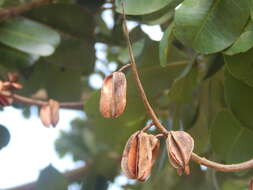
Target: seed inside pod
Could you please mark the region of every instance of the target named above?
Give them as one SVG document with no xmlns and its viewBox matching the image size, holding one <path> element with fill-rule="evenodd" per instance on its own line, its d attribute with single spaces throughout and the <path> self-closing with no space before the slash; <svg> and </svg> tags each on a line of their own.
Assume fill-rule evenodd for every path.
<svg viewBox="0 0 253 190">
<path fill-rule="evenodd" d="M 149 176 L 151 172 L 152 167 L 156 159 L 160 145 L 159 141 L 154 135 L 150 135 L 144 132 L 140 131 L 134 133 L 129 139 L 125 147 L 122 159 L 121 164 L 122 169 L 126 176 L 132 179 L 136 179 L 140 181 L 145 181 Z"/>
</svg>

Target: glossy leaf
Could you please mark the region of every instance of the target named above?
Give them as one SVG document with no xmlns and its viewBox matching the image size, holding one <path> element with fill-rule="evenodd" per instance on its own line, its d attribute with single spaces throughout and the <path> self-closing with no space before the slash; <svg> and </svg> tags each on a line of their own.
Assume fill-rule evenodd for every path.
<svg viewBox="0 0 253 190">
<path fill-rule="evenodd" d="M 253 0 L 251 3 L 251 20 L 253 20 Z"/>
<path fill-rule="evenodd" d="M 216 74 L 223 66 L 225 64 L 224 59 L 222 54 L 221 53 L 216 55 L 210 59 L 207 66 L 207 70 L 203 78 L 204 80 L 209 78 Z"/>
<path fill-rule="evenodd" d="M 67 190 L 68 188 L 68 182 L 66 178 L 58 171 L 52 166 L 50 164 L 49 166 L 42 170 L 39 177 L 38 182 L 37 180 L 36 190 Z"/>
<path fill-rule="evenodd" d="M 172 32 L 174 25 L 173 23 L 168 26 L 168 27 L 165 31 L 163 35 L 163 37 L 160 42 L 159 45 L 159 49 L 160 65 L 162 66 L 166 66 L 167 62 L 168 54 L 170 54 L 170 50 L 172 45 L 173 45 L 172 43 L 173 37 Z"/>
<path fill-rule="evenodd" d="M 240 80 L 242 81 L 253 88 L 253 49 L 252 49 L 247 52 L 240 54 L 232 56 L 224 56 L 226 64 L 226 66 L 228 70 L 235 78 Z"/>
<path fill-rule="evenodd" d="M 174 14 L 174 6 L 167 6 L 155 12 L 149 14 L 141 15 L 136 15 L 128 16 L 130 20 L 134 19 L 133 20 L 140 22 L 144 24 L 153 25 L 160 25 L 168 21 L 173 18 Z"/>
<path fill-rule="evenodd" d="M 6 45 L 14 48 L 24 52 L 38 55 L 43 56 L 47 56 L 53 53 L 60 41 L 60 37 L 58 33 L 45 26 L 24 18 L 16 18 L 7 21 L 0 24 L 0 42 Z"/>
<path fill-rule="evenodd" d="M 252 31 L 247 31 L 241 34 L 241 35 L 229 49 L 224 52 L 227 55 L 232 55 L 240 53 L 245 52 L 253 47 L 253 29 L 252 27 Z"/>
<path fill-rule="evenodd" d="M 253 130 L 253 118 L 251 113 L 253 112 L 253 103 L 252 99 L 253 95 L 253 87 L 248 86 L 248 85 L 241 81 L 235 78 L 228 72 L 226 72 L 225 83 L 224 82 L 225 98 L 226 102 L 231 111 L 234 115 L 242 124 L 244 126 L 252 130 Z"/>
<path fill-rule="evenodd" d="M 80 99 L 81 93 L 81 83 L 80 79 L 81 73 L 80 71 L 72 70 L 67 68 L 63 68 L 52 64 L 41 61 L 37 63 L 32 67 L 33 71 L 31 75 L 30 75 L 25 79 L 23 79 L 22 83 L 26 87 L 19 92 L 27 96 L 34 94 L 43 88 L 45 90 L 47 95 L 51 98 L 60 101 L 75 101 Z M 45 72 L 48 75 L 45 78 Z M 45 96 L 42 98 L 46 98 Z"/>
<path fill-rule="evenodd" d="M 142 67 L 146 67 L 159 65 L 159 43 L 151 40 L 150 39 L 146 39 L 145 45 L 142 53 L 140 57 L 140 63 Z M 167 60 L 167 65 L 165 66 L 170 66 L 168 65 L 173 64 L 187 63 L 189 60 L 189 58 L 181 51 L 174 46 L 171 46 L 170 51 L 170 53 L 167 53 L 167 57 L 166 62 Z"/>
<path fill-rule="evenodd" d="M 53 4 L 45 6 L 43 6 L 33 9 L 25 14 L 25 16 L 32 19 L 32 20 L 36 20 L 55 29 L 71 36 L 91 41 L 94 28 L 94 21 L 92 15 L 87 11 L 81 8 L 80 6 L 71 4 L 64 4 L 58 3 L 60 4 Z"/>
<path fill-rule="evenodd" d="M 143 39 L 140 40 L 132 44 L 133 51 L 134 55 L 135 58 L 139 57 L 143 51 L 144 46 L 145 42 L 145 40 Z M 129 57 L 128 48 L 126 48 L 122 50 L 119 54 L 119 55 L 118 59 L 122 62 L 126 64 L 127 63 L 129 63 L 130 59 Z"/>
<path fill-rule="evenodd" d="M 95 60 L 95 55 L 94 44 L 85 41 L 79 40 L 73 38 L 69 38 L 65 37 L 62 41 L 59 46 L 56 50 L 54 54 L 46 58 L 46 61 L 53 64 L 64 67 L 65 68 L 69 68 L 77 71 L 81 71 L 85 74 L 89 74 L 93 71 Z"/>
<path fill-rule="evenodd" d="M 33 64 L 38 58 L 38 56 L 33 55 L 24 53 L 20 51 L 10 48 L 4 46 L 0 46 L 0 64 L 7 68 L 11 70 L 15 70 L 18 68 L 24 68 Z"/>
<path fill-rule="evenodd" d="M 234 0 L 204 0 L 200 1 L 196 0 L 185 0 L 180 7 L 176 10 L 175 19 L 175 34 L 177 38 L 185 44 L 190 46 L 198 52 L 206 54 L 218 52 L 226 48 L 232 44 L 239 36 L 243 29 L 248 19 L 249 15 L 250 0 L 232 1 Z"/>
<path fill-rule="evenodd" d="M 177 78 L 174 81 L 169 91 L 168 95 L 171 102 L 184 103 L 186 103 L 192 100 L 193 96 L 194 88 L 196 88 L 197 84 L 197 80 L 198 72 L 197 67 L 194 65 L 185 69 L 183 73 Z"/>
<path fill-rule="evenodd" d="M 211 142 L 212 148 L 217 155 L 218 155 L 220 159 L 224 160 L 228 163 L 233 163 L 245 161 L 252 158 L 253 152 L 251 145 L 252 138 L 253 136 L 253 132 L 244 127 L 229 110 L 224 110 L 219 112 L 211 127 Z"/>
<path fill-rule="evenodd" d="M 125 4 L 125 13 L 131 15 L 142 15 L 152 13 L 159 10 L 160 9 L 164 8 L 166 6 L 171 5 L 175 6 L 179 4 L 182 0 L 116 0 L 116 11 L 121 12 L 122 12 L 122 4 L 120 3 L 124 2 Z"/>
</svg>

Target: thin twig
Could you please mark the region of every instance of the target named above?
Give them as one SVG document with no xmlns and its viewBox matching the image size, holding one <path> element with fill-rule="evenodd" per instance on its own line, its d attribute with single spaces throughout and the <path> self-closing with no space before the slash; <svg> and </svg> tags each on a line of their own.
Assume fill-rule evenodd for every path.
<svg viewBox="0 0 253 190">
<path fill-rule="evenodd" d="M 131 67 L 131 64 L 127 64 L 123 66 L 118 70 L 120 72 L 128 68 L 129 67 Z"/>
<path fill-rule="evenodd" d="M 233 172 L 240 171 L 248 169 L 253 168 L 253 159 L 243 162 L 235 164 L 225 165 L 227 164 L 222 164 L 212 161 L 209 160 L 205 158 L 201 157 L 194 153 L 192 153 L 191 158 L 193 161 L 197 163 L 205 166 L 211 168 L 215 169 L 219 171 L 226 172 Z"/>
<path fill-rule="evenodd" d="M 161 124 L 154 111 L 148 100 L 141 82 L 139 77 L 137 68 L 134 57 L 128 30 L 126 23 L 126 18 L 124 10 L 124 6 L 122 2 L 123 16 L 123 28 L 125 36 L 127 40 L 129 52 L 130 59 L 131 61 L 133 76 L 140 93 L 142 99 L 145 106 L 147 112 L 150 116 L 152 119 L 154 124 L 165 136 L 169 133 L 163 125 Z M 253 168 L 253 159 L 252 159 L 248 161 L 237 164 L 228 165 L 217 163 L 201 157 L 194 153 L 192 153 L 191 158 L 191 159 L 199 164 L 215 169 L 219 171 L 228 172 L 232 172 L 239 171 L 251 168 Z"/>
<path fill-rule="evenodd" d="M 126 18 L 124 10 L 124 6 L 122 2 L 123 14 L 123 28 L 125 36 L 127 40 L 129 53 L 132 67 L 132 72 L 138 88 L 140 92 L 141 97 L 144 103 L 146 110 L 152 119 L 154 124 L 157 126 L 162 133 L 166 134 L 168 133 L 167 131 L 159 121 L 157 117 L 148 100 L 143 87 L 140 80 L 138 73 L 137 67 L 135 61 L 133 52 L 130 39 L 129 37 L 129 33 L 126 22 Z"/>
<path fill-rule="evenodd" d="M 14 16 L 21 14 L 24 12 L 40 6 L 51 4 L 54 1 L 52 0 L 36 0 L 38 1 L 33 1 L 29 3 L 23 4 L 16 7 L 3 9 L 0 9 L 0 20 L 2 21 Z"/>
<path fill-rule="evenodd" d="M 13 93 L 11 94 L 8 92 L 1 91 L 0 94 L 4 96 L 13 98 L 14 101 L 22 103 L 29 105 L 33 105 L 42 106 L 47 104 L 48 102 L 46 101 L 38 100 L 26 97 L 16 94 Z M 63 108 L 73 109 L 82 110 L 84 105 L 84 103 L 82 102 L 60 102 L 60 107 Z"/>
<path fill-rule="evenodd" d="M 147 130 L 154 125 L 153 124 L 151 121 L 149 124 L 147 124 L 144 128 L 143 127 L 141 131 L 143 131 L 143 132 Z"/>
</svg>

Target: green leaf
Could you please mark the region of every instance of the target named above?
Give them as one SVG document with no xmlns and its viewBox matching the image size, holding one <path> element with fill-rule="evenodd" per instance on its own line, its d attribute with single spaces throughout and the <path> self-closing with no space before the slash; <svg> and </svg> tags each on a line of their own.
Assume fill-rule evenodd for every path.
<svg viewBox="0 0 253 190">
<path fill-rule="evenodd" d="M 67 190 L 68 188 L 68 182 L 66 178 L 58 171 L 52 166 L 50 164 L 49 166 L 42 170 L 40 174 L 39 178 L 36 185 L 36 190 Z"/>
<path fill-rule="evenodd" d="M 175 7 L 171 5 L 165 7 L 164 8 L 159 10 L 155 12 L 150 14 L 140 15 L 128 16 L 129 19 L 134 20 L 143 24 L 154 25 L 160 25 L 173 18 L 174 14 L 174 9 Z"/>
<path fill-rule="evenodd" d="M 60 41 L 60 37 L 58 33 L 45 26 L 24 18 L 14 18 L 0 24 L 0 42 L 6 45 L 17 49 L 24 52 L 42 56 L 47 56 L 53 53 Z"/>
<path fill-rule="evenodd" d="M 27 54 L 17 50 L 7 47 L 0 45 L 0 64 L 4 66 L 10 70 L 12 70 L 16 71 L 18 67 L 19 68 L 26 67 L 32 65 L 38 58 L 38 56 Z"/>
<path fill-rule="evenodd" d="M 185 44 L 190 46 L 198 52 L 202 53 L 207 54 L 218 52 L 228 47 L 238 38 L 242 31 L 248 19 L 249 15 L 250 0 L 243 0 L 239 1 L 229 0 L 185 0 L 180 7 L 176 10 L 175 17 L 175 34 L 177 38 Z"/>
<path fill-rule="evenodd" d="M 226 182 L 222 184 L 222 185 L 221 189 L 224 190 L 248 190 L 248 184 L 246 184 L 244 180 L 240 180 L 230 179 L 231 180 L 226 180 Z"/>
<path fill-rule="evenodd" d="M 225 77 L 224 89 L 225 93 L 225 99 L 228 106 L 237 119 L 246 127 L 250 128 L 249 129 L 253 130 L 253 119 L 252 115 L 253 111 L 253 103 L 252 99 L 253 95 L 253 87 L 248 86 L 248 85 L 241 81 L 235 78 L 228 72 L 226 72 Z"/>
<path fill-rule="evenodd" d="M 158 64 L 160 65 L 159 62 L 159 43 L 151 40 L 150 39 L 146 39 L 145 45 L 143 51 L 143 52 L 140 57 L 141 58 L 140 61 L 141 66 L 144 67 L 154 66 Z M 189 60 L 189 58 L 181 51 L 175 47 L 176 46 L 171 45 L 170 51 L 171 52 L 167 53 L 167 66 L 171 64 L 183 64 L 188 62 Z"/>
<path fill-rule="evenodd" d="M 168 26 L 168 27 L 165 31 L 161 40 L 159 44 L 160 65 L 164 67 L 165 65 L 166 67 L 168 55 L 172 45 L 173 45 L 172 43 L 173 37 L 172 32 L 174 25 L 173 23 Z"/>
<path fill-rule="evenodd" d="M 116 11 L 120 12 L 121 14 L 122 10 L 122 4 L 120 3 L 124 2 L 125 5 L 124 10 L 125 8 L 125 13 L 131 15 L 142 15 L 152 13 L 161 9 L 165 7 L 165 6 L 172 5 L 175 7 L 177 5 L 183 1 L 181 0 L 116 0 Z"/>
<path fill-rule="evenodd" d="M 189 101 L 191 101 L 193 97 L 193 92 L 197 85 L 198 70 L 196 65 L 192 65 L 194 66 L 188 66 L 180 76 L 174 80 L 174 81 L 171 88 L 170 89 L 168 94 L 170 102 L 185 103 L 189 103 Z"/>
<path fill-rule="evenodd" d="M 247 31 L 243 32 L 240 36 L 230 48 L 223 53 L 227 55 L 232 55 L 248 51 L 250 49 L 253 47 L 253 26 L 251 22 L 249 25 L 249 28 L 247 28 Z"/>
<path fill-rule="evenodd" d="M 132 46 L 135 59 L 136 58 L 140 56 L 142 52 L 144 47 L 145 41 L 146 40 L 142 39 L 132 44 Z M 128 52 L 128 48 L 126 48 L 122 50 L 119 54 L 119 55 L 118 59 L 122 62 L 126 64 L 127 62 L 128 64 L 130 60 Z"/>
<path fill-rule="evenodd" d="M 211 142 L 212 148 L 217 155 L 218 155 L 220 159 L 224 160 L 228 163 L 233 163 L 245 161 L 252 158 L 253 150 L 251 144 L 253 136 L 253 132 L 244 127 L 233 115 L 229 110 L 224 110 L 219 112 L 211 127 Z"/>
<path fill-rule="evenodd" d="M 19 92 L 27 96 L 30 96 L 35 93 L 42 89 L 46 90 L 47 95 L 51 98 L 60 101 L 75 101 L 80 99 L 81 93 L 81 78 L 80 80 L 81 72 L 79 71 L 73 70 L 66 68 L 60 67 L 46 62 L 40 61 L 34 65 L 32 74 L 27 78 L 20 82 L 24 85 L 24 88 Z M 46 78 L 45 76 L 46 73 Z"/>
<path fill-rule="evenodd" d="M 235 78 L 240 80 L 252 87 L 253 87 L 253 49 L 252 49 L 248 51 L 248 52 L 232 56 L 224 56 L 226 64 L 226 66 L 228 70 Z"/>
<path fill-rule="evenodd" d="M 50 56 L 45 59 L 46 61 L 56 65 L 61 66 L 65 68 L 69 68 L 74 70 L 81 71 L 85 74 L 89 74 L 93 71 L 94 67 L 95 59 L 95 55 L 94 44 L 72 38 L 69 38 L 65 37 L 62 41 L 59 46 L 56 50 L 54 54 Z"/>
<path fill-rule="evenodd" d="M 222 68 L 225 63 L 223 57 L 224 56 L 220 53 L 217 55 L 216 55 L 210 59 L 210 60 L 207 66 L 207 71 L 204 76 L 203 79 L 205 80 L 213 76 L 214 75 Z"/>
<path fill-rule="evenodd" d="M 70 4 L 50 4 L 52 5 L 43 6 L 33 9 L 25 14 L 25 15 L 33 20 L 39 21 L 39 22 L 49 26 L 52 28 L 62 32 L 76 38 L 77 37 L 83 39 L 89 40 L 89 41 L 93 39 L 94 22 L 93 15 L 89 12 L 76 5 Z"/>
<path fill-rule="evenodd" d="M 10 134 L 7 128 L 4 126 L 0 124 L 0 151 L 3 147 L 7 146 L 10 140 Z"/>
<path fill-rule="evenodd" d="M 251 1 L 251 19 L 253 22 L 253 1 Z"/>
</svg>

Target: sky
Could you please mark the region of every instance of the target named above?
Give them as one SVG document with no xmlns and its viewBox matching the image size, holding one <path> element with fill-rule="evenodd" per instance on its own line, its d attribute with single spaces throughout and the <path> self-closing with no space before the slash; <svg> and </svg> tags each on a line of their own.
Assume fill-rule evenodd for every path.
<svg viewBox="0 0 253 190">
<path fill-rule="evenodd" d="M 84 117 L 82 112 L 60 109 L 60 121 L 56 128 L 45 128 L 42 124 L 38 116 L 38 112 L 36 107 L 32 107 L 32 116 L 28 119 L 24 118 L 20 110 L 10 107 L 6 107 L 3 112 L 0 112 L 0 124 L 1 124 L 7 127 L 11 134 L 11 138 L 9 144 L 0 151 L 0 189 L 3 189 L 11 187 L 36 180 L 39 174 L 39 171 L 51 163 L 55 167 L 61 172 L 78 167 L 83 166 L 83 162 L 74 163 L 70 154 L 61 159 L 59 158 L 54 148 L 54 141 L 59 136 L 60 130 L 69 130 L 70 127 L 69 122 L 76 117 Z"/>
<path fill-rule="evenodd" d="M 56 128 L 46 128 L 42 125 L 38 115 L 37 107 L 32 107 L 32 116 L 28 119 L 24 118 L 20 110 L 10 107 L 5 108 L 3 112 L 0 112 L 0 123 L 8 128 L 11 134 L 11 139 L 9 145 L 4 148 L 0 151 L 0 190 L 1 190 L 37 180 L 40 170 L 51 164 L 61 172 L 62 172 L 83 166 L 85 162 L 73 162 L 71 155 L 67 155 L 62 159 L 59 158 L 55 150 L 54 145 L 55 140 L 58 138 L 61 130 L 70 130 L 70 121 L 77 117 L 83 117 L 84 113 L 81 111 L 77 111 L 62 109 L 60 111 L 60 121 Z M 158 41 L 161 39 L 163 34 L 161 30 L 160 26 L 154 26 L 142 25 L 141 28 L 144 32 L 148 34 L 151 39 Z M 114 183 L 110 184 L 109 190 L 121 190 L 120 186 L 125 184 L 130 181 L 122 175 L 117 177 Z M 95 68 L 103 72 L 107 75 L 118 68 L 115 63 L 110 63 L 108 68 L 103 67 L 102 61 L 97 61 Z M 90 83 L 95 89 L 99 89 L 101 87 L 103 80 L 99 74 L 92 74 L 90 77 Z M 95 47 L 96 49 L 96 56 L 101 60 L 106 60 L 105 51 L 106 46 L 98 43 Z M 113 27 L 112 12 L 108 10 L 103 12 L 103 17 L 108 27 Z M 69 190 L 79 190 L 80 188 L 76 183 L 69 188 Z M 128 22 L 128 28 L 131 29 L 136 26 L 136 22 Z"/>
</svg>

